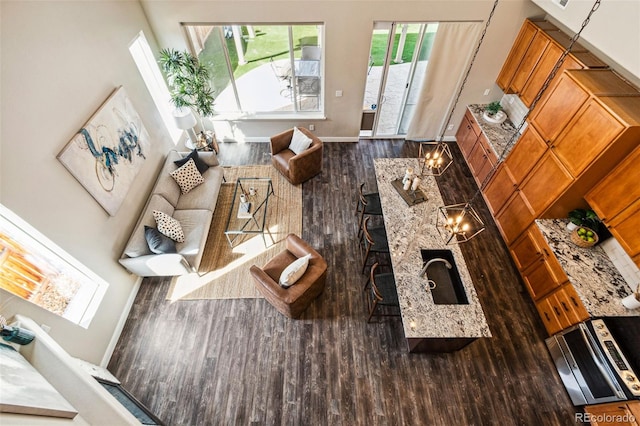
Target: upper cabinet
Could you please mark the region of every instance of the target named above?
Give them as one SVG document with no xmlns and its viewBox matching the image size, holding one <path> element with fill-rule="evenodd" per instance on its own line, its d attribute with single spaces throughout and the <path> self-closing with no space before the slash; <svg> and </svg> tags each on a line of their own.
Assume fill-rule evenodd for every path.
<svg viewBox="0 0 640 426">
<path fill-rule="evenodd" d="M 499 87 L 506 93 L 517 94 L 526 105 L 530 106 L 565 49 L 570 43 L 571 39 L 548 21 L 525 21 L 496 81 Z M 575 43 L 570 54 L 566 57 L 556 77 L 565 69 L 606 68 L 606 64 L 591 54 L 579 44 Z"/>
</svg>

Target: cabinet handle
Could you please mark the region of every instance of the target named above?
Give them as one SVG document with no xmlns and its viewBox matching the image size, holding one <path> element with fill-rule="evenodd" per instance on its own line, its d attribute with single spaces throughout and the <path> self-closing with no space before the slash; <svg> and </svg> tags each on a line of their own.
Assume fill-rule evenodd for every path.
<svg viewBox="0 0 640 426">
<path fill-rule="evenodd" d="M 560 316 L 560 312 L 556 306 L 553 306 L 553 309 L 557 316 Z"/>
<path fill-rule="evenodd" d="M 467 125 L 467 129 L 470 130 L 471 128 L 471 126 L 469 125 Z"/>
<path fill-rule="evenodd" d="M 561 301 L 561 304 L 565 310 L 565 311 L 569 312 L 569 310 L 567 306 L 564 301 Z"/>
<path fill-rule="evenodd" d="M 570 296 L 571 299 L 573 303 L 576 307 L 579 307 L 579 304 L 578 304 L 573 296 Z"/>
<path fill-rule="evenodd" d="M 544 254 L 549 257 L 550 257 L 550 256 L 546 248 L 543 248 Z"/>
<path fill-rule="evenodd" d="M 547 321 L 550 321 L 551 320 L 548 314 L 546 313 L 548 312 L 544 312 L 545 318 L 546 316 Z"/>
</svg>

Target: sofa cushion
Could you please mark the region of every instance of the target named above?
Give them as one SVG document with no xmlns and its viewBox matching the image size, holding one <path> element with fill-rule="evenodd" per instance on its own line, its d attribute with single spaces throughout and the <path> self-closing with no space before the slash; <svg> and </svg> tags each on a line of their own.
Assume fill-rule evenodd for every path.
<svg viewBox="0 0 640 426">
<path fill-rule="evenodd" d="M 212 211 L 197 209 L 192 210 L 176 210 L 173 215 L 175 219 L 179 221 L 182 227 L 185 237 L 184 242 L 177 243 L 176 247 L 179 254 L 183 255 L 189 264 L 194 266 L 199 265 L 203 252 L 204 247 L 209 231 L 213 215 Z"/>
<path fill-rule="evenodd" d="M 176 208 L 181 193 L 180 187 L 171 176 L 170 173 L 176 170 L 177 166 L 173 162 L 182 158 L 178 151 L 173 150 L 169 152 L 161 170 L 159 173 L 152 193 L 161 195 Z"/>
<path fill-rule="evenodd" d="M 201 174 L 205 172 L 210 166 L 200 158 L 197 150 L 193 150 L 185 157 L 174 161 L 174 164 L 179 167 L 184 165 L 191 159 L 193 159 L 196 167 Z"/>
<path fill-rule="evenodd" d="M 311 253 L 297 259 L 284 269 L 280 277 L 279 283 L 282 287 L 287 288 L 294 284 L 299 280 L 306 271 L 308 267 L 311 256 Z"/>
<path fill-rule="evenodd" d="M 170 174 L 178 184 L 180 187 L 182 194 L 186 194 L 195 187 L 203 183 L 204 179 L 197 167 L 193 158 L 191 158 L 180 167 L 172 172 Z"/>
<path fill-rule="evenodd" d="M 144 229 L 145 237 L 148 245 L 151 252 L 156 254 L 177 253 L 175 242 L 168 237 L 159 232 L 156 228 L 153 228 L 145 225 Z"/>
<path fill-rule="evenodd" d="M 144 230 L 144 226 L 156 227 L 156 223 L 152 213 L 155 209 L 161 211 L 169 215 L 173 215 L 174 211 L 174 207 L 162 196 L 154 193 L 150 198 L 147 205 L 144 210 L 124 250 L 125 255 L 129 257 L 136 257 L 151 254 L 151 252 L 145 238 Z"/>
<path fill-rule="evenodd" d="M 299 154 L 305 150 L 311 145 L 312 141 L 308 136 L 303 133 L 296 127 L 294 127 L 293 135 L 289 147 L 289 149 L 295 153 L 296 155 Z"/>
<path fill-rule="evenodd" d="M 158 231 L 177 242 L 184 242 L 185 237 L 180 222 L 171 216 L 158 210 L 154 210 L 153 215 L 156 221 Z"/>
</svg>

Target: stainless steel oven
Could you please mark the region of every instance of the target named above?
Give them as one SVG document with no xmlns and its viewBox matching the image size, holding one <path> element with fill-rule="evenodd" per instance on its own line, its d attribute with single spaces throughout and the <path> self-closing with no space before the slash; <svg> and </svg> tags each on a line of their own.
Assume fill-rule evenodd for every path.
<svg viewBox="0 0 640 426">
<path fill-rule="evenodd" d="M 620 401 L 631 399 L 640 399 L 640 379 L 637 373 L 640 373 L 640 317 L 611 317 L 589 320 L 567 329 L 547 339 L 546 343 L 560 376 L 574 405 L 581 405 Z"/>
</svg>

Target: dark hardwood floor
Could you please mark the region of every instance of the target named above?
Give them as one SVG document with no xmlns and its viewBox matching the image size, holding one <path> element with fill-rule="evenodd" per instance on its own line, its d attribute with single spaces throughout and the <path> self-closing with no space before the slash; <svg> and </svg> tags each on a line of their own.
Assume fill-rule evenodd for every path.
<svg viewBox="0 0 640 426">
<path fill-rule="evenodd" d="M 366 324 L 366 301 L 361 289 L 366 278 L 359 272 L 361 257 L 355 236 L 354 201 L 358 183 L 366 181 L 368 190 L 376 189 L 373 158 L 417 156 L 417 143 L 382 140 L 356 143 L 325 143 L 323 173 L 303 184 L 303 235 L 327 260 L 329 267 L 326 290 L 297 321 L 282 316 L 263 299 L 181 301 L 170 303 L 165 299 L 170 279 L 144 279 L 108 368 L 131 392 L 169 425 L 251 425 L 575 425 L 574 409 L 558 377 L 544 343 L 546 332 L 480 196 L 477 204 L 488 229 L 462 248 L 493 337 L 478 340 L 455 354 L 408 354 L 399 318 Z M 438 181 L 446 203 L 465 202 L 478 190 L 457 147 L 452 146 L 457 161 Z M 270 163 L 268 144 L 221 144 L 221 162 L 225 165 Z"/>
</svg>

